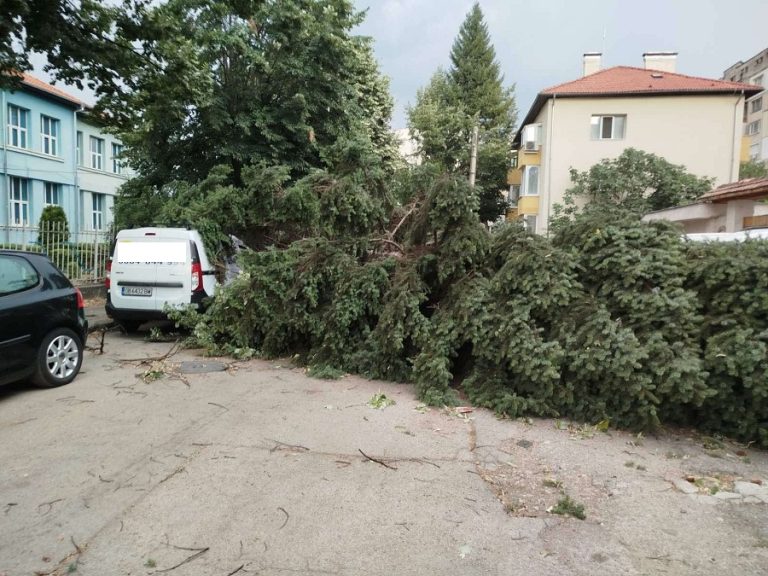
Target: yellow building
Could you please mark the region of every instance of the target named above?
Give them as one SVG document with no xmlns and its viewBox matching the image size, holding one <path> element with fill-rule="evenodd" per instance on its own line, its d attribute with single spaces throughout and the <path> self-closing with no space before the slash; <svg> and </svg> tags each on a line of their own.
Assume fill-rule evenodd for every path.
<svg viewBox="0 0 768 576">
<path fill-rule="evenodd" d="M 508 176 L 512 209 L 508 217 L 521 217 L 529 229 L 546 235 L 556 203 L 562 203 L 564 194 L 570 185 L 570 169 L 585 170 L 604 159 L 617 157 L 629 147 L 656 154 L 675 164 L 684 165 L 693 175 L 713 177 L 718 185 L 737 181 L 742 145 L 742 125 L 744 101 L 762 90 L 759 86 L 675 74 L 676 53 L 644 53 L 645 68 L 621 66 L 600 70 L 601 54 L 594 53 L 584 54 L 584 77 L 539 92 L 513 141 L 517 161 Z"/>
</svg>

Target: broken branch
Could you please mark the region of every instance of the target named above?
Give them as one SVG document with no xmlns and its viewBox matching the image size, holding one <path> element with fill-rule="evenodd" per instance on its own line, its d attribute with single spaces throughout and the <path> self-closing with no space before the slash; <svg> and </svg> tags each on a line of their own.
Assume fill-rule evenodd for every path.
<svg viewBox="0 0 768 576">
<path fill-rule="evenodd" d="M 378 464 L 392 470 L 397 470 L 397 468 L 392 466 L 381 460 L 371 457 L 366 454 L 360 449 L 357 450 L 363 455 L 365 459 L 369 460 Z"/>
<path fill-rule="evenodd" d="M 201 556 L 205 553 L 211 548 L 206 547 L 201 549 L 189 549 L 192 550 L 197 550 L 197 552 L 188 557 L 181 562 L 169 568 L 163 569 L 156 572 L 162 573 L 171 571 L 196 559 Z"/>
</svg>

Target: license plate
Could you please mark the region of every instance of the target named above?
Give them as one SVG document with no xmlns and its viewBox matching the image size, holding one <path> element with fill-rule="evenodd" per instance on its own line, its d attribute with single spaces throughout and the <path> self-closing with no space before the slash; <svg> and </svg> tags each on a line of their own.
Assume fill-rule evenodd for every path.
<svg viewBox="0 0 768 576">
<path fill-rule="evenodd" d="M 121 292 L 123 296 L 147 296 L 147 297 L 152 295 L 152 289 L 145 287 L 122 287 Z"/>
</svg>

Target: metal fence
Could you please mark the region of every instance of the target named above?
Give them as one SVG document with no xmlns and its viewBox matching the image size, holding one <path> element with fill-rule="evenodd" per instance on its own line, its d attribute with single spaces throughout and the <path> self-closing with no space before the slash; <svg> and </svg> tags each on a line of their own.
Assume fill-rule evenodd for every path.
<svg viewBox="0 0 768 576">
<path fill-rule="evenodd" d="M 81 285 L 100 283 L 104 280 L 107 260 L 109 255 L 111 237 L 107 231 L 87 231 L 71 232 L 65 222 L 43 222 L 42 227 L 32 226 L 14 226 L 0 225 L 0 248 L 45 252 L 54 263 L 74 284 Z"/>
</svg>

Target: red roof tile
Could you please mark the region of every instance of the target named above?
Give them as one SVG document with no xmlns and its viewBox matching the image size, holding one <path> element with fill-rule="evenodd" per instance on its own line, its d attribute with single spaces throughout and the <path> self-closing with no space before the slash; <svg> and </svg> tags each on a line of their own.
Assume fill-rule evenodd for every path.
<svg viewBox="0 0 768 576">
<path fill-rule="evenodd" d="M 761 86 L 691 76 L 675 73 L 625 66 L 618 66 L 602 70 L 585 77 L 548 88 L 540 92 L 525 117 L 513 140 L 516 145 L 520 142 L 523 127 L 534 121 L 548 99 L 558 97 L 587 97 L 681 95 L 737 94 L 743 92 L 747 98 L 763 91 Z"/>
<path fill-rule="evenodd" d="M 51 95 L 69 102 L 78 106 L 89 107 L 86 103 L 56 87 L 45 82 L 35 77 L 28 73 L 23 73 L 21 81 L 22 85 Z"/>
<path fill-rule="evenodd" d="M 725 92 L 730 93 L 738 92 L 755 93 L 762 91 L 762 87 L 741 83 L 702 78 L 675 73 L 624 66 L 617 66 L 600 71 L 585 77 L 543 90 L 542 95 L 570 96 L 644 94 Z"/>
<path fill-rule="evenodd" d="M 768 198 L 768 178 L 751 178 L 728 184 L 723 185 L 699 197 L 698 202 L 711 202 L 715 203 L 741 199 L 753 199 Z"/>
</svg>

